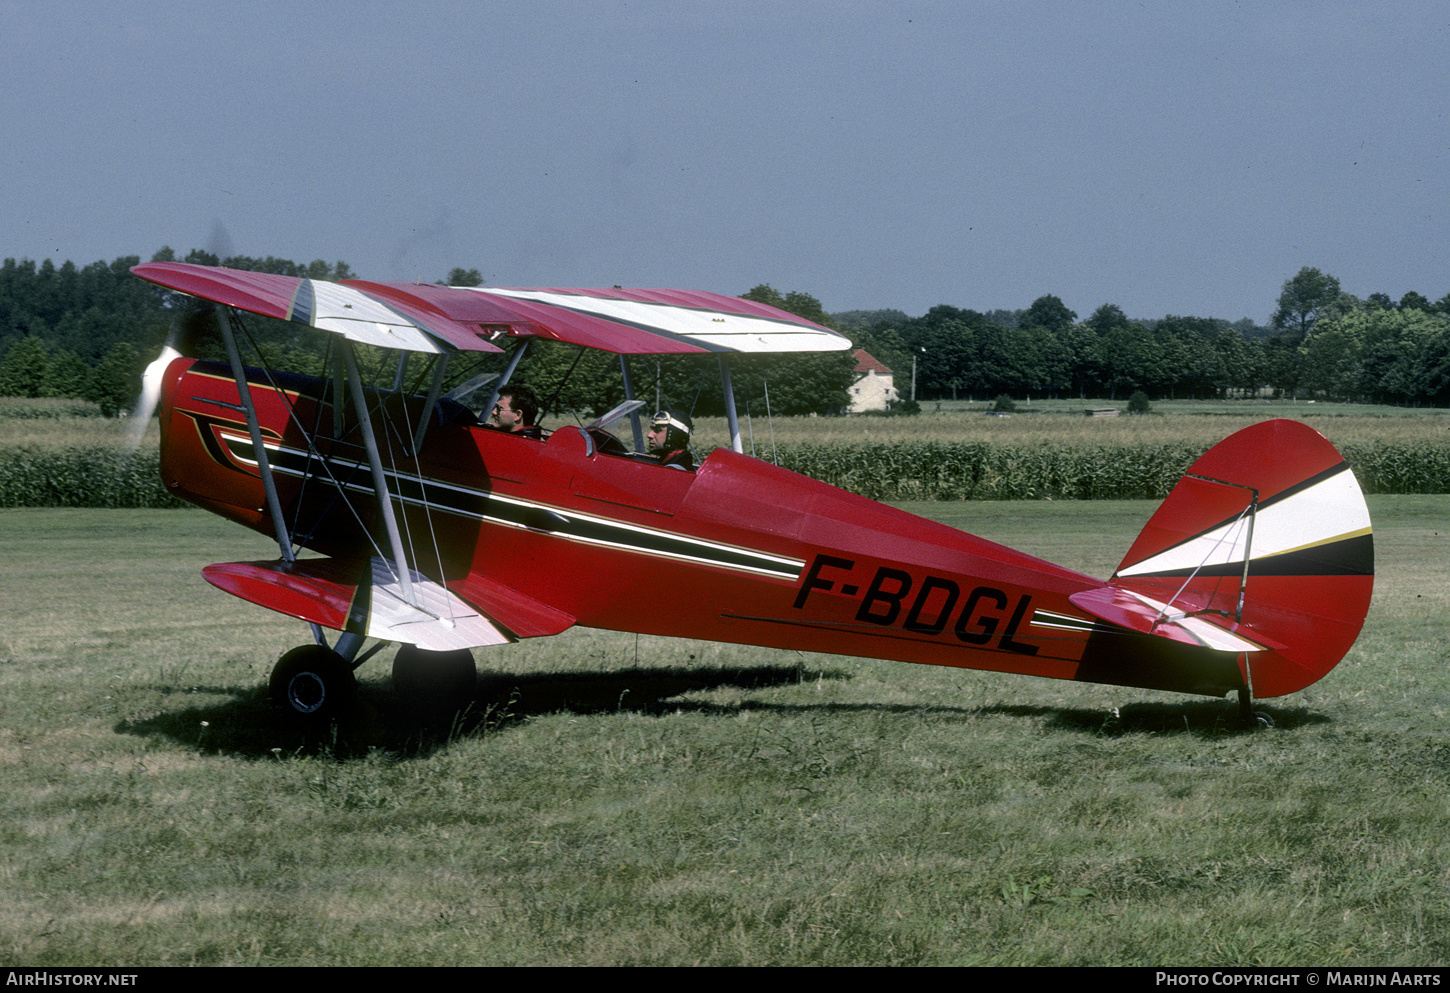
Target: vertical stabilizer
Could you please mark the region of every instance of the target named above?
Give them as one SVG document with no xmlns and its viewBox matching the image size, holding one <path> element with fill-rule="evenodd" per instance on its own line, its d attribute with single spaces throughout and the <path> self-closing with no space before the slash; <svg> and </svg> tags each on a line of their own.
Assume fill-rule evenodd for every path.
<svg viewBox="0 0 1450 993">
<path fill-rule="evenodd" d="M 1139 535 L 1110 581 L 1111 586 L 1272 647 L 1245 655 L 1254 697 L 1277 697 L 1311 685 L 1336 665 L 1357 638 L 1371 600 L 1373 581 L 1372 532 L 1366 503 L 1350 468 L 1327 438 L 1300 422 L 1273 419 L 1239 431 L 1214 447 L 1193 464 Z"/>
</svg>

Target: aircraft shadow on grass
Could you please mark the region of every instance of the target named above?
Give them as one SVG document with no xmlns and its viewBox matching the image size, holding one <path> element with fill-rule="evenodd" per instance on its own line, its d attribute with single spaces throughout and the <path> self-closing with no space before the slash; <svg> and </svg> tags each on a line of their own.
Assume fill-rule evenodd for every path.
<svg viewBox="0 0 1450 993">
<path fill-rule="evenodd" d="M 358 757 L 376 749 L 421 757 L 457 740 L 502 731 L 533 717 L 559 713 L 596 714 L 613 712 L 658 715 L 681 712 L 735 714 L 743 710 L 778 714 L 867 712 L 917 714 L 959 714 L 963 718 L 993 716 L 1044 721 L 1049 729 L 1094 736 L 1118 736 L 1137 733 L 1164 736 L 1186 734 L 1201 738 L 1248 733 L 1235 706 L 1223 701 L 1133 704 L 1112 710 L 1011 704 L 953 706 L 873 703 L 782 703 L 747 699 L 730 705 L 687 695 L 721 689 L 756 690 L 799 683 L 804 679 L 850 680 L 850 672 L 828 668 L 805 675 L 798 666 L 762 665 L 744 668 L 678 667 L 568 673 L 481 674 L 474 693 L 449 700 L 399 699 L 385 683 L 362 683 L 352 711 L 324 729 L 299 727 L 270 703 L 263 687 L 197 687 L 196 691 L 234 696 L 231 702 L 183 709 L 116 725 L 116 733 L 162 738 L 206 752 L 269 759 L 280 755 L 328 753 L 338 758 Z M 1324 722 L 1327 718 L 1301 708 L 1272 710 L 1272 720 L 1282 731 Z"/>
<path fill-rule="evenodd" d="M 356 702 L 348 714 L 322 729 L 299 727 L 270 703 L 265 687 L 197 687 L 197 691 L 234 696 L 234 701 L 206 707 L 192 707 L 116 725 L 116 733 L 165 738 L 203 750 L 261 758 L 322 747 L 340 755 L 366 753 L 370 748 L 424 754 L 452 740 L 501 730 L 531 717 L 562 712 L 585 714 L 624 712 L 658 715 L 668 712 L 730 710 L 707 701 L 682 699 L 686 694 L 724 688 L 750 690 L 793 684 L 805 679 L 799 666 L 763 665 L 742 668 L 678 667 L 566 673 L 480 674 L 474 693 L 448 699 L 399 698 L 385 682 L 361 682 Z M 808 678 L 850 679 L 845 671 L 812 669 Z"/>
</svg>

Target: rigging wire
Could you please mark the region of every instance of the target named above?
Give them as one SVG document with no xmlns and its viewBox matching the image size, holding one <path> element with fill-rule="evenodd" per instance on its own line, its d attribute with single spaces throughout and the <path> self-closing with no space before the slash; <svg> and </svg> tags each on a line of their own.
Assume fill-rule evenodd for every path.
<svg viewBox="0 0 1450 993">
<path fill-rule="evenodd" d="M 1183 583 L 1170 599 L 1166 602 L 1164 608 L 1160 610 L 1154 620 L 1155 625 L 1166 616 L 1167 609 L 1174 603 L 1203 568 L 1207 565 L 1210 558 L 1224 542 L 1228 540 L 1231 533 L 1240 525 L 1253 509 L 1255 505 L 1251 502 L 1225 530 L 1223 534 L 1208 548 L 1200 562 L 1186 578 Z M 1246 562 L 1250 550 L 1245 547 L 1245 556 Z M 1237 545 L 1237 537 L 1233 537 L 1232 545 Z"/>
<path fill-rule="evenodd" d="M 439 585 L 445 587 L 445 571 L 433 513 L 433 504 L 428 495 L 426 477 L 422 470 L 419 451 L 411 450 L 412 469 L 418 481 L 419 500 L 437 567 Z M 411 440 L 416 437 L 408 402 L 415 392 L 398 393 L 404 430 L 399 439 L 405 456 L 409 453 Z M 397 429 L 384 404 L 382 410 L 384 433 L 388 447 L 389 464 L 393 467 L 395 477 L 401 478 L 393 450 L 393 435 Z M 404 506 L 403 525 L 406 530 L 410 556 L 416 565 L 420 560 L 413 539 L 413 526 L 406 511 L 406 505 L 400 495 L 398 503 Z M 436 356 L 420 373 L 414 388 L 434 362 L 443 361 L 443 356 Z M 445 602 L 449 620 L 454 620 L 454 606 L 450 597 Z"/>
<path fill-rule="evenodd" d="M 237 321 L 260 364 L 259 368 L 276 394 L 282 401 L 288 412 L 289 419 L 300 431 L 307 447 L 309 468 L 314 457 L 322 469 L 378 558 L 387 559 L 369 531 L 360 512 L 346 494 L 349 483 L 337 479 L 328 460 L 317 448 L 311 435 L 298 417 L 294 402 L 278 384 L 270 366 L 262 355 L 250 330 L 237 312 Z M 361 468 L 361 463 L 355 462 L 352 467 L 354 472 Z M 295 513 L 300 513 L 301 504 L 299 499 Z M 304 472 L 304 479 L 310 479 L 311 475 Z M 345 436 L 334 440 L 345 441 Z"/>
</svg>

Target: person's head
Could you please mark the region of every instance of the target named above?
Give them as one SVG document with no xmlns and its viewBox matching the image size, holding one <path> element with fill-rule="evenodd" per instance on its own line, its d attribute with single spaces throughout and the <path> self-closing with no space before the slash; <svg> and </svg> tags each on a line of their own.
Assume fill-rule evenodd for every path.
<svg viewBox="0 0 1450 993">
<path fill-rule="evenodd" d="M 689 415 L 673 408 L 667 408 L 656 413 L 652 419 L 647 443 L 649 451 L 656 453 L 679 450 L 687 447 L 692 429 L 692 421 Z"/>
<path fill-rule="evenodd" d="M 497 400 L 491 412 L 491 418 L 495 427 L 512 432 L 518 432 L 534 426 L 539 407 L 538 400 L 532 389 L 524 385 L 509 385 L 500 389 Z"/>
</svg>

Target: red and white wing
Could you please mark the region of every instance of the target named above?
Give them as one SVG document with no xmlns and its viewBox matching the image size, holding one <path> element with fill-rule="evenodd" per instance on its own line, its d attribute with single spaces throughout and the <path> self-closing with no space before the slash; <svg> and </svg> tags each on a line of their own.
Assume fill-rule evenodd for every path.
<svg viewBox="0 0 1450 993">
<path fill-rule="evenodd" d="M 480 329 L 455 321 L 441 311 L 418 308 L 405 299 L 387 299 L 346 284 L 289 276 L 180 263 L 154 262 L 134 266 L 131 271 L 140 277 L 173 290 L 265 316 L 306 325 L 342 335 L 352 341 L 399 350 L 435 353 L 446 350 L 501 351 Z"/>
<path fill-rule="evenodd" d="M 468 287 L 347 280 L 340 283 L 180 263 L 154 262 L 132 267 L 135 275 L 174 290 L 266 316 L 309 325 L 373 345 L 422 352 L 449 350 L 496 351 L 503 337 L 537 337 L 621 354 L 822 352 L 850 349 L 851 341 L 835 331 L 767 305 L 703 291 Z"/>
<path fill-rule="evenodd" d="M 410 576 L 415 603 L 407 602 L 391 563 L 376 556 L 367 563 L 350 563 L 328 558 L 303 559 L 292 562 L 269 561 L 217 563 L 203 568 L 203 575 L 211 584 L 239 598 L 323 627 L 439 651 L 503 644 L 517 639 L 557 634 L 576 623 L 574 617 L 495 582 L 472 576 L 445 586 L 414 570 Z"/>
<path fill-rule="evenodd" d="M 851 341 L 834 331 L 766 305 L 699 291 L 657 290 L 588 290 L 473 288 L 471 292 L 489 296 L 534 324 L 550 337 L 613 352 L 652 354 L 670 352 L 780 353 L 849 350 Z"/>
</svg>

